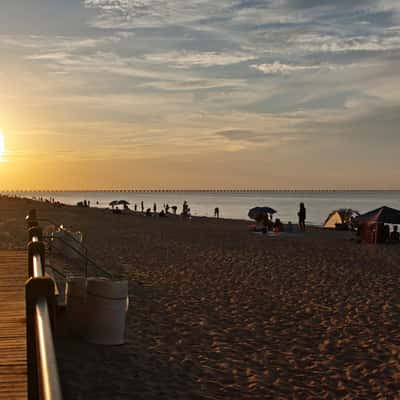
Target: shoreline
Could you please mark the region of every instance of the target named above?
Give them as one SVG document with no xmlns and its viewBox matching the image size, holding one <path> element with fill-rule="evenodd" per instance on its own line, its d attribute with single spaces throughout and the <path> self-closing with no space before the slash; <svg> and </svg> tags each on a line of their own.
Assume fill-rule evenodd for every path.
<svg viewBox="0 0 400 400">
<path fill-rule="evenodd" d="M 95 204 L 89 207 L 85 207 L 74 204 L 61 203 L 58 205 L 49 201 L 43 200 L 33 199 L 29 197 L 12 197 L 0 193 L 1 197 L 11 200 L 24 200 L 30 202 L 34 204 L 43 204 L 48 205 L 55 208 L 62 208 L 69 207 L 81 209 L 91 209 L 105 211 L 112 211 L 112 208 L 108 207 L 101 207 Z M 255 221 L 251 219 L 236 218 L 220 217 L 216 217 L 204 215 L 191 215 L 190 218 L 185 218 L 188 220 L 203 220 L 201 219 L 210 220 L 218 220 L 225 221 L 240 222 L 254 225 Z M 147 217 L 144 212 L 139 211 L 135 211 L 129 208 L 129 210 L 124 210 L 120 209 L 121 213 L 117 215 L 124 216 Z M 179 218 L 183 220 L 185 219 L 181 214 L 177 214 L 169 213 L 164 218 Z M 315 224 L 311 224 L 311 223 L 306 226 L 312 229 L 324 229 L 322 225 Z M 151 210 L 151 218 L 159 218 L 158 211 L 154 214 Z M 293 223 L 293 226 L 297 226 L 297 223 Z M 285 222 L 284 225 L 288 225 Z"/>
<path fill-rule="evenodd" d="M 215 207 L 219 208 L 221 218 L 227 219 L 248 220 L 248 210 L 256 206 L 268 206 L 278 211 L 275 217 L 286 223 L 290 221 L 296 226 L 298 218 L 297 214 L 300 202 L 305 203 L 307 211 L 306 225 L 323 226 L 326 219 L 335 209 L 350 208 L 362 214 L 369 211 L 385 205 L 393 208 L 400 209 L 400 196 L 395 192 L 333 192 L 329 193 L 311 192 L 292 192 L 232 193 L 187 192 L 177 193 L 169 192 L 139 193 L 101 192 L 54 192 L 20 195 L 24 197 L 33 197 L 57 201 L 65 204 L 74 205 L 85 200 L 90 201 L 92 208 L 96 207 L 105 208 L 109 207 L 110 202 L 123 199 L 129 203 L 133 212 L 135 203 L 139 211 L 143 200 L 145 210 L 153 207 L 153 203 L 157 204 L 158 212 L 167 203 L 170 207 L 170 213 L 172 213 L 171 206 L 177 206 L 178 214 L 182 210 L 182 206 L 185 200 L 190 206 L 192 215 L 200 217 L 213 217 Z"/>
<path fill-rule="evenodd" d="M 255 224 L 255 221 L 251 219 L 217 217 L 202 215 L 192 215 L 188 218 L 183 217 L 181 214 L 176 214 L 170 213 L 163 217 L 159 217 L 158 212 L 155 213 L 151 212 L 151 216 L 146 216 L 144 212 L 139 211 L 135 211 L 131 209 L 125 210 L 120 209 L 121 213 L 114 213 L 122 217 L 127 216 L 139 217 L 154 218 L 175 218 L 188 221 L 193 220 L 219 221 L 236 222 L 247 223 L 245 224 L 250 225 Z M 16 198 L 20 200 L 27 200 L 36 204 L 45 204 L 55 208 L 62 208 L 69 207 L 73 208 L 91 210 L 91 209 L 105 211 L 105 212 L 110 211 L 112 214 L 112 208 L 108 207 L 101 207 L 97 205 L 92 205 L 89 207 L 78 206 L 77 204 L 69 204 L 63 203 L 59 206 L 47 201 L 42 201 L 37 199 L 27 198 Z M 331 230 L 325 228 L 321 225 L 313 224 L 307 224 L 308 228 L 312 229 Z M 297 227 L 299 223 L 293 223 L 293 227 Z M 15 198 L 7 197 L 11 200 L 14 200 Z M 285 227 L 288 223 L 284 223 Z"/>
</svg>

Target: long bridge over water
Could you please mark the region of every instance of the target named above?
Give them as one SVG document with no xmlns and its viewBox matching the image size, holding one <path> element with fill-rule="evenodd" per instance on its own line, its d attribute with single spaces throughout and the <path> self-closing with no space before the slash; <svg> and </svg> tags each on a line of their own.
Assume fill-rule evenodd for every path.
<svg viewBox="0 0 400 400">
<path fill-rule="evenodd" d="M 360 193 L 381 191 L 379 192 L 398 192 L 400 189 L 379 189 L 375 190 L 343 188 L 344 189 L 256 189 L 234 188 L 229 189 L 86 189 L 73 190 L 47 189 L 41 190 L 35 189 L 31 190 L 27 189 L 21 190 L 4 190 L 3 193 L 11 194 L 52 193 L 70 193 L 75 192 L 80 193 L 84 192 L 85 193 L 306 193 L 329 193 L 352 192 L 360 192 Z"/>
</svg>

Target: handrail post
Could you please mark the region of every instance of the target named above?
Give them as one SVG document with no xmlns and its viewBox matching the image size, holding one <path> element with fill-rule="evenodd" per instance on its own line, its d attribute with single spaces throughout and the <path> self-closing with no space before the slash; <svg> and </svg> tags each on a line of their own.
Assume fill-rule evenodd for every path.
<svg viewBox="0 0 400 400">
<path fill-rule="evenodd" d="M 39 255 L 41 261 L 42 275 L 44 275 L 45 261 L 45 247 L 43 242 L 37 241 L 32 241 L 28 243 L 28 277 L 33 277 L 33 258 L 35 255 Z"/>
<path fill-rule="evenodd" d="M 36 340 L 35 307 L 38 299 L 42 298 L 46 299 L 49 307 L 51 323 L 54 330 L 55 318 L 55 308 L 54 283 L 50 277 L 38 277 L 36 278 L 30 277 L 25 285 L 26 319 L 27 354 L 28 368 L 28 400 L 40 400 L 39 374 L 38 359 Z"/>
<path fill-rule="evenodd" d="M 37 237 L 39 241 L 42 241 L 43 237 L 42 229 L 38 226 L 33 226 L 28 229 L 29 241 L 32 241 L 33 237 Z"/>
<path fill-rule="evenodd" d="M 31 209 L 25 219 L 28 228 L 34 227 L 39 225 L 37 218 L 36 211 L 35 209 Z"/>
</svg>

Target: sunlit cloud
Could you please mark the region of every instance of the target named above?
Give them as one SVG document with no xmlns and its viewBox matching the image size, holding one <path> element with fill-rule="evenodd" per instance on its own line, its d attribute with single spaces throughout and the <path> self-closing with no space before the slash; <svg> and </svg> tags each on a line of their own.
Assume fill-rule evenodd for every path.
<svg viewBox="0 0 400 400">
<path fill-rule="evenodd" d="M 96 48 L 100 46 L 118 43 L 122 34 L 123 33 L 117 33 L 116 35 L 90 38 L 85 37 L 67 36 L 59 36 L 51 37 L 40 35 L 0 35 L 0 44 L 12 46 L 22 47 L 28 49 L 34 49 L 38 50 L 45 49 L 49 52 L 50 51 L 54 52 Z"/>
<path fill-rule="evenodd" d="M 322 66 L 314 65 L 294 65 L 282 64 L 278 61 L 273 62 L 275 63 L 268 64 L 252 65 L 251 67 L 256 69 L 266 74 L 275 74 L 280 73 L 284 74 L 296 72 L 301 71 L 306 71 L 319 70 Z"/>
<path fill-rule="evenodd" d="M 162 26 L 166 24 L 178 24 L 189 23 L 205 17 L 211 17 L 219 14 L 226 6 L 223 1 L 220 6 L 219 2 L 214 2 L 210 0 L 197 0 L 189 2 L 182 0 L 143 0 L 139 1 L 133 0 L 84 0 L 85 7 L 96 9 L 101 13 L 97 16 L 93 22 L 94 25 L 101 28 L 111 28 L 117 26 L 125 28 L 136 28 L 141 26 L 152 27 Z"/>
</svg>

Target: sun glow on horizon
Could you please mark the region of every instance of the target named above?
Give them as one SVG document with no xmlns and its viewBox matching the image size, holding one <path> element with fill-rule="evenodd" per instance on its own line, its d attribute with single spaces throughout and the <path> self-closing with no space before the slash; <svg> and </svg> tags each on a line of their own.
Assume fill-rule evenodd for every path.
<svg viewBox="0 0 400 400">
<path fill-rule="evenodd" d="M 4 134 L 2 130 L 0 128 L 0 162 L 5 162 L 5 152 L 6 154 L 5 143 Z"/>
</svg>

